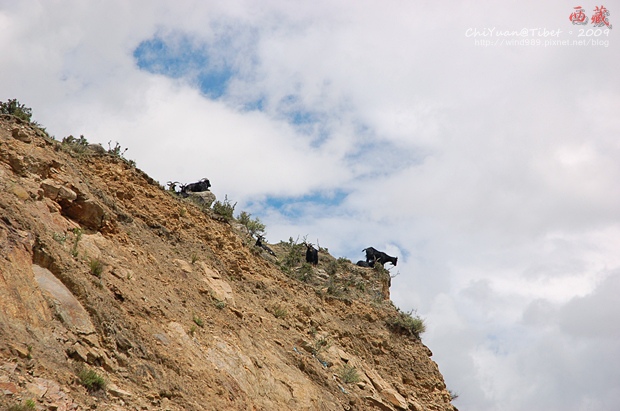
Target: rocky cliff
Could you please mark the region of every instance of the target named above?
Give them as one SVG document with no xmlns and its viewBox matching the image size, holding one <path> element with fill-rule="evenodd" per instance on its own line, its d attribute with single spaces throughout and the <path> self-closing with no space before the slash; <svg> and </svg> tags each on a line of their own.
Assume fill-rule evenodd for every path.
<svg viewBox="0 0 620 411">
<path fill-rule="evenodd" d="M 242 225 L 222 218 L 209 209 L 164 189 L 116 152 L 87 144 L 84 140 L 71 139 L 61 144 L 30 123 L 5 114 L 0 121 L 0 409 L 81 410 L 456 410 L 429 350 L 407 324 L 412 317 L 397 310 L 389 300 L 389 273 L 357 266 L 321 251 L 321 263 L 315 267 L 302 264 L 304 250 L 293 240 L 270 245 L 275 257 L 256 246 Z"/>
</svg>

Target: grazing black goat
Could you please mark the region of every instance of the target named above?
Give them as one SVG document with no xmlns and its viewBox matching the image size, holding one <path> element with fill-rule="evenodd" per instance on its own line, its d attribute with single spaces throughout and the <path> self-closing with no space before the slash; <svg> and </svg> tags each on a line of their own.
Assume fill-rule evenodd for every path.
<svg viewBox="0 0 620 411">
<path fill-rule="evenodd" d="M 369 247 L 361 251 L 366 252 L 366 262 L 370 265 L 368 266 L 374 267 L 375 262 L 379 262 L 383 267 L 386 262 L 389 262 L 395 266 L 397 265 L 397 261 L 398 257 L 392 257 L 383 252 L 377 250 L 372 247 Z"/>
<path fill-rule="evenodd" d="M 318 264 L 318 250 L 314 248 L 314 246 L 310 243 L 305 243 L 307 249 L 306 252 L 306 262 L 311 264 L 315 266 Z"/>
<path fill-rule="evenodd" d="M 264 240 L 264 237 L 259 235 L 255 244 L 256 246 L 260 247 L 266 251 L 273 256 L 276 256 L 276 254 L 266 245 L 262 243 L 262 240 Z"/>
</svg>

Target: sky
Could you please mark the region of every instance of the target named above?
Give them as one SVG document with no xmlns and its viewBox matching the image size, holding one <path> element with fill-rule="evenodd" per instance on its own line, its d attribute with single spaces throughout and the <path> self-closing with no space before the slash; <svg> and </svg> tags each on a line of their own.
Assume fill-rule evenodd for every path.
<svg viewBox="0 0 620 411">
<path fill-rule="evenodd" d="M 247 211 L 266 224 L 268 242 L 307 237 L 335 255 L 355 261 L 365 258 L 361 250 L 370 245 L 399 258 L 392 269 L 391 300 L 404 311 L 414 310 L 427 321 L 423 342 L 430 348 L 460 411 L 528 410 L 613 411 L 620 402 L 620 89 L 620 2 L 511 1 L 497 2 L 386 0 L 249 1 L 75 0 L 0 0 L 0 102 L 13 98 L 33 109 L 33 118 L 57 138 L 83 135 L 91 142 L 127 148 L 126 157 L 163 185 L 168 181 L 192 182 L 209 177 L 215 196 L 237 202 L 236 212 Z"/>
</svg>

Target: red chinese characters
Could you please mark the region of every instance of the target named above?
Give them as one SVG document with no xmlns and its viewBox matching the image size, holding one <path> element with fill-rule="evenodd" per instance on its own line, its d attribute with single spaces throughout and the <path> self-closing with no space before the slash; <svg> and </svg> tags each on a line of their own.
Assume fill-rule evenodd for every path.
<svg viewBox="0 0 620 411">
<path fill-rule="evenodd" d="M 585 25 L 587 24 L 589 19 L 585 13 L 584 12 L 581 6 L 574 7 L 575 11 L 569 16 L 570 20 L 573 24 L 574 25 Z"/>
<path fill-rule="evenodd" d="M 610 30 L 612 26 L 607 18 L 610 14 L 609 10 L 602 5 L 600 6 L 595 6 L 594 13 L 591 18 L 586 15 L 582 6 L 578 6 L 574 7 L 574 11 L 570 14 L 569 19 L 573 25 L 586 25 L 590 20 L 593 27 L 601 27 L 605 26 Z"/>
<path fill-rule="evenodd" d="M 601 5 L 600 8 L 598 6 L 594 9 L 595 13 L 592 17 L 592 23 L 595 27 L 599 27 L 606 26 L 611 29 L 612 27 L 609 22 L 607 18 L 608 15 L 609 17 L 609 12 L 605 7 Z"/>
</svg>

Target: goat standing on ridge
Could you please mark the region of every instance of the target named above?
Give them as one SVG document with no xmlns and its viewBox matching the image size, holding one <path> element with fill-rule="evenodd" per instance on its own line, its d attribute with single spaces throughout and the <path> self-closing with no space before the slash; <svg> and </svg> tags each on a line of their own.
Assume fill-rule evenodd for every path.
<svg viewBox="0 0 620 411">
<path fill-rule="evenodd" d="M 311 264 L 315 266 L 318 264 L 318 250 L 314 248 L 314 246 L 310 243 L 305 243 L 307 249 L 306 252 L 306 262 Z"/>
<path fill-rule="evenodd" d="M 379 262 L 383 267 L 386 262 L 389 262 L 395 266 L 397 265 L 397 261 L 398 257 L 392 257 L 383 252 L 377 250 L 372 247 L 369 247 L 361 251 L 366 252 L 366 261 L 370 267 L 374 267 L 375 262 Z"/>
</svg>

